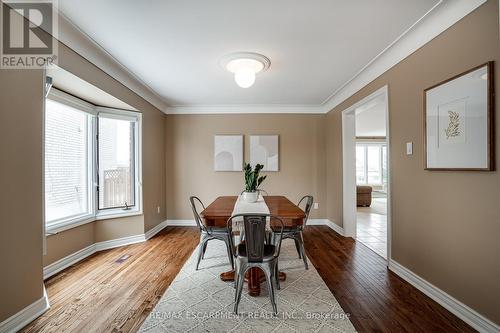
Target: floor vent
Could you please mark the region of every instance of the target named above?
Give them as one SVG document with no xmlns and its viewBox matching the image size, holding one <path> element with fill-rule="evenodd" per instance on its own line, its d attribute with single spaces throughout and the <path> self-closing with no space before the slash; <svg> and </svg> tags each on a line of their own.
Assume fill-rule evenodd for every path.
<svg viewBox="0 0 500 333">
<path fill-rule="evenodd" d="M 122 263 L 127 260 L 127 259 L 131 257 L 131 255 L 130 254 L 127 254 L 123 255 L 114 262 L 117 263 Z"/>
</svg>

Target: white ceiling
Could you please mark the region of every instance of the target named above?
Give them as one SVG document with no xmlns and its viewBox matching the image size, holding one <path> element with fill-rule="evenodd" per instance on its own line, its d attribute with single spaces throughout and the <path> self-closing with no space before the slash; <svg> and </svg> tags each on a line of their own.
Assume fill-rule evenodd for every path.
<svg viewBox="0 0 500 333">
<path fill-rule="evenodd" d="M 222 0 L 200 1 L 173 0 L 169 1 L 95 0 L 59 0 L 59 8 L 64 15 L 163 98 L 170 105 L 202 106 L 227 105 L 286 105 L 301 106 L 320 105 L 432 8 L 439 0 L 319 0 L 312 2 L 299 0 L 247 1 Z M 241 89 L 234 84 L 231 74 L 221 69 L 218 64 L 219 59 L 228 53 L 246 51 L 262 53 L 271 59 L 271 69 L 258 75 L 255 85 L 248 89 Z"/>
<path fill-rule="evenodd" d="M 355 121 L 356 133 L 357 137 L 386 137 L 386 114 L 385 95 L 381 95 L 370 101 L 356 109 Z"/>
</svg>

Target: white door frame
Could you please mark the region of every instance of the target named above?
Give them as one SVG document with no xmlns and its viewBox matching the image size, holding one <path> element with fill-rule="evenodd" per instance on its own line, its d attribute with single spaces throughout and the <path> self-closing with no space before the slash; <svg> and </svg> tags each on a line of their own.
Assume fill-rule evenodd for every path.
<svg viewBox="0 0 500 333">
<path fill-rule="evenodd" d="M 356 182 L 355 159 L 355 146 L 356 142 L 355 127 L 355 115 L 356 109 L 370 101 L 382 95 L 384 96 L 386 120 L 387 161 L 387 178 L 388 182 L 387 193 L 387 263 L 391 257 L 391 242 L 392 234 L 391 211 L 391 190 L 392 186 L 391 171 L 390 146 L 391 148 L 389 125 L 389 105 L 388 86 L 386 85 L 348 108 L 342 112 L 342 121 L 343 181 L 343 226 L 345 236 L 356 238 Z"/>
</svg>

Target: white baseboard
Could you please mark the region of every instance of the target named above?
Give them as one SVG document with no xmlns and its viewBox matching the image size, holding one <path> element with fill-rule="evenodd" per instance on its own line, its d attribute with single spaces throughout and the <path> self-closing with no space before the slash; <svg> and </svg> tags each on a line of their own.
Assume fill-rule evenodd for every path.
<svg viewBox="0 0 500 333">
<path fill-rule="evenodd" d="M 151 229 L 146 232 L 145 235 L 145 239 L 148 240 L 154 236 L 162 230 L 167 226 L 167 220 L 165 220 Z"/>
<path fill-rule="evenodd" d="M 145 234 L 140 234 L 138 235 L 129 236 L 125 237 L 111 240 L 99 242 L 95 243 L 96 251 L 100 251 L 114 248 L 132 244 L 138 243 L 146 241 Z"/>
<path fill-rule="evenodd" d="M 307 223 L 307 225 L 325 225 L 329 227 L 336 232 L 342 236 L 344 236 L 344 229 L 328 219 L 309 219 Z"/>
<path fill-rule="evenodd" d="M 442 306 L 475 329 L 479 332 L 500 332 L 500 326 L 494 323 L 477 312 L 440 289 L 419 276 L 413 272 L 390 258 L 389 263 L 389 269 L 396 274 Z"/>
<path fill-rule="evenodd" d="M 83 249 L 69 255 L 53 263 L 48 265 L 43 268 L 43 274 L 44 280 L 50 277 L 72 265 L 82 260 L 96 252 L 96 248 L 95 244 L 92 244 Z"/>
<path fill-rule="evenodd" d="M 195 220 L 190 220 L 172 219 L 168 219 L 167 221 L 167 225 L 172 226 L 197 226 Z"/>
<path fill-rule="evenodd" d="M 164 221 L 143 234 L 135 235 L 106 241 L 98 242 L 88 246 L 57 261 L 44 267 L 43 272 L 44 280 L 73 265 L 98 251 L 110 249 L 122 246 L 143 242 L 151 238 L 167 226 L 167 221 Z"/>
<path fill-rule="evenodd" d="M 45 287 L 44 285 L 43 290 L 43 296 L 39 299 L 33 303 L 29 305 L 20 311 L 0 323 L 0 333 L 13 333 L 18 331 L 30 323 L 41 315 L 50 308 L 50 306 Z"/>
</svg>

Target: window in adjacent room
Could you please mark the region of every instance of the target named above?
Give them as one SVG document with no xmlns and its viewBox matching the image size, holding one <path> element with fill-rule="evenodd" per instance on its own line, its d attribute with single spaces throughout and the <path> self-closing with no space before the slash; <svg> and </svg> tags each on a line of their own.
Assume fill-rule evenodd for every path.
<svg viewBox="0 0 500 333">
<path fill-rule="evenodd" d="M 374 185 L 383 185 L 387 183 L 387 145 L 384 143 L 356 143 L 356 178 L 357 184 Z"/>
</svg>

